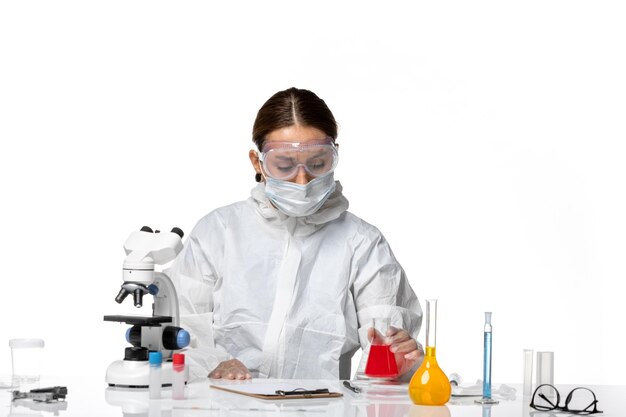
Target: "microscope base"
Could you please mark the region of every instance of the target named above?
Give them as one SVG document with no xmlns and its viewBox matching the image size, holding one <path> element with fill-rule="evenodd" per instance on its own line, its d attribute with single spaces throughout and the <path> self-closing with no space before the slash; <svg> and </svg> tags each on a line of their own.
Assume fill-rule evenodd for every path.
<svg viewBox="0 0 626 417">
<path fill-rule="evenodd" d="M 110 364 L 106 372 L 106 383 L 110 386 L 130 388 L 142 388 L 144 389 L 149 387 L 149 365 L 148 361 L 136 361 L 118 360 Z M 172 385 L 173 375 L 172 362 L 163 362 L 161 370 L 161 379 L 163 387 L 168 387 Z M 188 367 L 185 367 L 184 374 L 186 383 L 189 378 L 189 374 Z"/>
</svg>

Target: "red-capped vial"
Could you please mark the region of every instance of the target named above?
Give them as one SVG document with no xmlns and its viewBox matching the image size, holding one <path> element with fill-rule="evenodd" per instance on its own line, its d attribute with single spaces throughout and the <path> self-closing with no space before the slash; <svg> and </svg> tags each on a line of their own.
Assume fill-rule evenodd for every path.
<svg viewBox="0 0 626 417">
<path fill-rule="evenodd" d="M 185 386 L 185 355 L 181 353 L 174 353 L 172 359 L 173 369 L 172 392 L 172 399 L 176 400 L 180 400 L 185 398 L 184 390 Z"/>
</svg>

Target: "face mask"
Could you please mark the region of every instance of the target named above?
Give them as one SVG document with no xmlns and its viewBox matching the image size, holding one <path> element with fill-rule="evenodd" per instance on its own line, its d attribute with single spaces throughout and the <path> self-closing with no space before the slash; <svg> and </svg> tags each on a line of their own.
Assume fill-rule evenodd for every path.
<svg viewBox="0 0 626 417">
<path fill-rule="evenodd" d="M 265 194 L 280 211 L 289 216 L 296 217 L 302 217 L 310 215 L 316 212 L 324 203 L 334 191 L 336 187 L 333 173 L 315 178 L 304 185 L 296 184 L 291 182 L 275 179 L 270 177 L 266 177 Z"/>
</svg>

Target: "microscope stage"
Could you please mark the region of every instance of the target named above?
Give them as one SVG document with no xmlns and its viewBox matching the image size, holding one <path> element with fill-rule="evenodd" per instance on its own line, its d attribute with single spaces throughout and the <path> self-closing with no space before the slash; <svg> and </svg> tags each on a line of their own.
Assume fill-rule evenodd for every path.
<svg viewBox="0 0 626 417">
<path fill-rule="evenodd" d="M 104 317 L 104 321 L 122 322 L 133 325 L 148 326 L 152 326 L 157 325 L 163 323 L 171 323 L 174 319 L 170 316 L 144 316 L 122 315 L 108 315 Z"/>
</svg>

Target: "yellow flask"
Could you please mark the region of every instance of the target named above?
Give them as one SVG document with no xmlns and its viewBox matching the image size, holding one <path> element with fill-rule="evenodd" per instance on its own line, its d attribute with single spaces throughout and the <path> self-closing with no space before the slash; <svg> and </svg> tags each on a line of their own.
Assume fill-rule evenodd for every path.
<svg viewBox="0 0 626 417">
<path fill-rule="evenodd" d="M 420 405 L 443 405 L 450 399 L 451 391 L 451 385 L 446 375 L 439 366 L 436 359 L 436 349 L 435 345 L 436 333 L 436 310 L 437 300 L 426 300 L 426 351 L 424 359 L 421 365 L 412 378 L 409 385 L 409 395 L 413 403 Z"/>
</svg>

